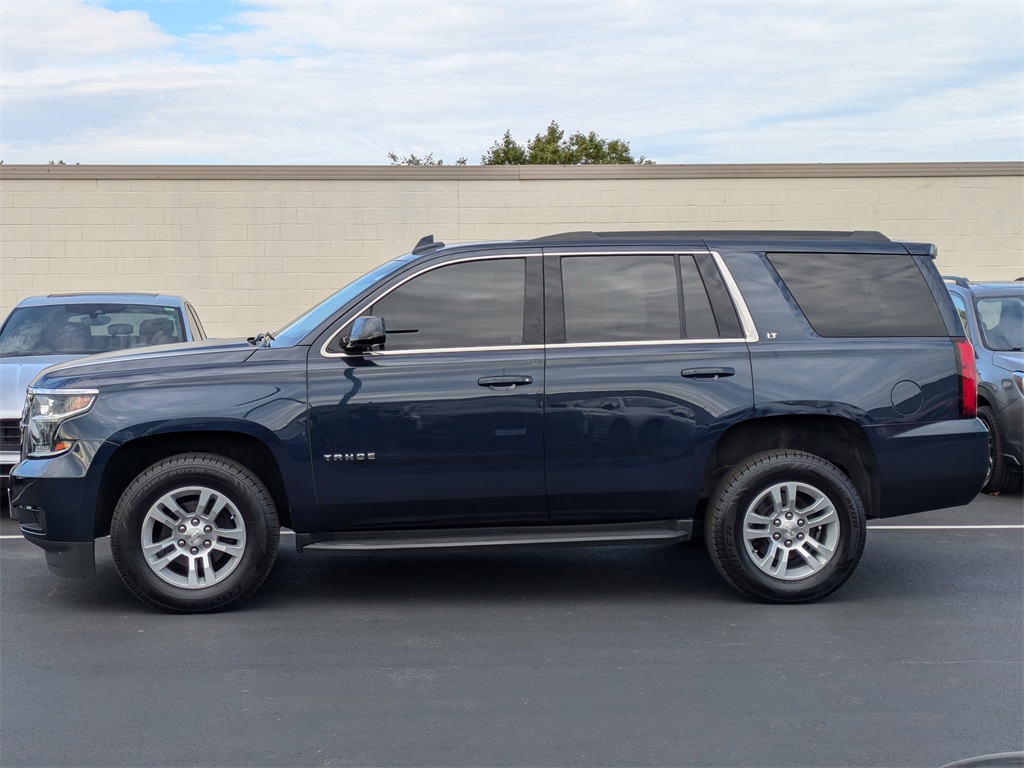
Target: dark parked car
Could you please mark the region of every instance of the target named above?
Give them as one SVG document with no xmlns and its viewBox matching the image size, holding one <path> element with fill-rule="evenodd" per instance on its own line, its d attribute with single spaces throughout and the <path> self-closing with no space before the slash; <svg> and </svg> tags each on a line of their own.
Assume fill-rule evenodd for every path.
<svg viewBox="0 0 1024 768">
<path fill-rule="evenodd" d="M 31 297 L 20 301 L 0 326 L 0 481 L 6 490 L 10 472 L 19 459 L 20 442 L 19 423 L 27 386 L 40 371 L 53 364 L 107 351 L 205 339 L 205 334 L 193 306 L 181 297 L 155 294 L 75 293 Z"/>
<path fill-rule="evenodd" d="M 968 337 L 975 347 L 979 381 L 978 402 L 978 416 L 985 423 L 990 435 L 990 469 L 982 491 L 991 493 L 1010 491 L 1020 486 L 1024 461 L 1024 320 L 1024 282 L 973 282 L 961 277 L 947 277 L 947 285 Z"/>
<path fill-rule="evenodd" d="M 272 570 L 282 524 L 294 529 L 300 552 L 334 554 L 552 544 L 671 543 L 702 534 L 719 573 L 741 593 L 761 601 L 803 602 L 829 595 L 852 575 L 865 543 L 866 519 L 967 504 L 986 477 L 988 437 L 976 411 L 975 357 L 927 245 L 893 242 L 878 233 L 735 232 L 573 233 L 522 241 L 446 246 L 426 237 L 411 253 L 372 270 L 275 334 L 80 360 L 50 368 L 33 383 L 26 402 L 22 461 L 13 473 L 12 502 L 25 537 L 43 548 L 52 571 L 85 578 L 94 571 L 94 540 L 109 533 L 114 562 L 127 587 L 144 602 L 175 612 L 221 609 L 252 594 Z"/>
</svg>

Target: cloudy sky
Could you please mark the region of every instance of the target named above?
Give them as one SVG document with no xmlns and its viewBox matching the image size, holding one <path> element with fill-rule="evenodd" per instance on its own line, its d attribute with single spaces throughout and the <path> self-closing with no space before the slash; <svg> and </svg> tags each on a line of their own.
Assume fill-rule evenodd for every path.
<svg viewBox="0 0 1024 768">
<path fill-rule="evenodd" d="M 473 165 L 507 129 L 522 143 L 556 120 L 563 128 L 627 140 L 633 152 L 661 163 L 993 161 L 1024 160 L 1024 4 L 1023 0 L 800 2 L 700 2 L 637 0 L 614 2 L 443 2 L 282 0 L 0 0 L 0 159 L 7 164 L 37 163 L 388 164 L 387 153 L 434 155 L 450 162 L 463 155 Z"/>
</svg>

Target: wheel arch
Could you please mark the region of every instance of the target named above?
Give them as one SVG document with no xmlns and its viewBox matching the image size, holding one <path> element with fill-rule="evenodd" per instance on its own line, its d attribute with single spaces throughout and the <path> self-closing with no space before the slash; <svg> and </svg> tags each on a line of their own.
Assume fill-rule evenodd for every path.
<svg viewBox="0 0 1024 768">
<path fill-rule="evenodd" d="M 799 450 L 819 456 L 837 466 L 851 481 L 861 497 L 868 518 L 879 517 L 880 489 L 875 452 L 865 431 L 855 422 L 842 417 L 819 415 L 786 415 L 757 418 L 736 423 L 723 432 L 711 453 L 706 469 L 702 496 L 710 495 L 718 481 L 729 468 L 748 456 L 764 451 L 779 449 Z"/>
<path fill-rule="evenodd" d="M 220 455 L 239 463 L 255 473 L 266 486 L 274 501 L 282 525 L 291 526 L 289 503 L 285 483 L 278 463 L 270 447 L 258 438 L 250 434 L 225 430 L 196 431 L 189 430 L 148 435 L 130 440 L 119 445 L 107 460 L 98 493 L 95 536 L 103 536 L 109 532 L 114 510 L 125 489 L 138 474 L 156 462 L 174 455 L 191 452 Z"/>
</svg>

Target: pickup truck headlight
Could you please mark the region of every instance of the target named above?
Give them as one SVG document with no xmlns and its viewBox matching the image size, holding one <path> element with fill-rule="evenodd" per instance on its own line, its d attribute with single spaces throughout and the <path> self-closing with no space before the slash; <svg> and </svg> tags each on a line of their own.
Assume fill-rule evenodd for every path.
<svg viewBox="0 0 1024 768">
<path fill-rule="evenodd" d="M 87 412 L 93 404 L 98 394 L 98 390 L 50 390 L 29 388 L 25 404 L 23 419 L 24 434 L 23 451 L 27 456 L 38 457 L 52 456 L 68 450 L 72 447 L 73 442 L 62 437 L 60 433 L 61 426 L 69 419 Z"/>
<path fill-rule="evenodd" d="M 1019 394 L 1024 398 L 1024 372 L 1017 371 L 1012 373 L 1013 379 Z"/>
</svg>

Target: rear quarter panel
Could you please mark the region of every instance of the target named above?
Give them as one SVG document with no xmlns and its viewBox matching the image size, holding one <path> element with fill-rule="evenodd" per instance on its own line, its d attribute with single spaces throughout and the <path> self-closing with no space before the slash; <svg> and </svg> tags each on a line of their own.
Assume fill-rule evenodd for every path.
<svg viewBox="0 0 1024 768">
<path fill-rule="evenodd" d="M 742 289 L 760 337 L 750 345 L 755 418 L 799 414 L 816 414 L 849 419 L 863 429 L 875 452 L 879 490 L 879 516 L 889 516 L 965 504 L 979 491 L 988 458 L 983 426 L 975 419 L 959 418 L 959 383 L 955 350 L 950 337 L 908 338 L 824 338 L 815 333 L 795 302 L 758 254 L 731 254 L 727 261 Z M 947 323 L 955 321 L 955 312 L 943 287 L 939 310 Z"/>
</svg>

